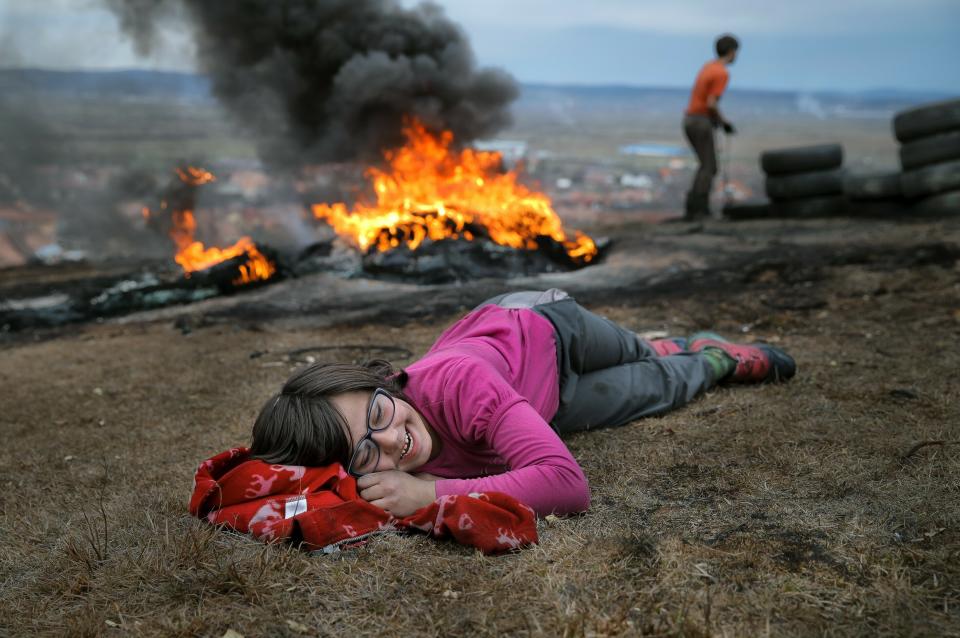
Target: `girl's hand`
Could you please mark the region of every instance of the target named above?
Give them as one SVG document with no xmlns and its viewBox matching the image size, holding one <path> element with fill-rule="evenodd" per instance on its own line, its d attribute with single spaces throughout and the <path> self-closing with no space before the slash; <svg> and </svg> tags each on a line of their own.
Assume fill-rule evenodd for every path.
<svg viewBox="0 0 960 638">
<path fill-rule="evenodd" d="M 362 498 L 393 515 L 399 517 L 407 516 L 419 509 L 432 503 L 436 498 L 435 486 L 434 481 L 421 479 L 404 472 L 396 470 L 389 470 L 365 475 L 356 480 Z"/>
</svg>

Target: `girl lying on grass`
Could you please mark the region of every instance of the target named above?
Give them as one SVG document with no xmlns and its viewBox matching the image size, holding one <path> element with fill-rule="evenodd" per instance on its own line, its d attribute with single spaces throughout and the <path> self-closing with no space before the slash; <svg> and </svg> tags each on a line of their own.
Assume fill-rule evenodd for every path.
<svg viewBox="0 0 960 638">
<path fill-rule="evenodd" d="M 587 478 L 558 435 L 601 427 L 619 426 L 645 416 L 661 414 L 687 403 L 701 392 L 721 382 L 758 383 L 790 379 L 795 373 L 795 361 L 784 352 L 769 345 L 735 345 L 712 333 L 699 333 L 688 339 L 647 340 L 583 308 L 561 290 L 508 293 L 488 300 L 445 331 L 423 358 L 399 372 L 382 360 L 365 365 L 317 364 L 296 372 L 264 406 L 253 427 L 252 457 L 274 464 L 320 466 L 339 461 L 357 480 L 362 498 L 396 516 L 405 516 L 445 495 L 495 491 L 507 493 L 533 508 L 541 516 L 582 511 L 590 506 Z"/>
</svg>

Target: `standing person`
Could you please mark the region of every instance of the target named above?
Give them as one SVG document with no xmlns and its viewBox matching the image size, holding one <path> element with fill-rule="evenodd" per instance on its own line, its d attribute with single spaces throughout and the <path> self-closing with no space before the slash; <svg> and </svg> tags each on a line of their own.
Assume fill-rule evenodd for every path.
<svg viewBox="0 0 960 638">
<path fill-rule="evenodd" d="M 692 220 L 709 217 L 709 200 L 713 179 L 717 172 L 717 159 L 715 146 L 714 129 L 722 126 L 727 135 L 735 135 L 735 127 L 719 112 L 718 103 L 724 92 L 729 80 L 729 73 L 726 67 L 734 63 L 739 49 L 739 42 L 733 35 L 725 34 L 717 39 L 715 45 L 717 57 L 705 64 L 697 75 L 683 122 L 684 132 L 698 159 L 699 167 L 686 198 L 685 207 L 685 219 Z"/>
<path fill-rule="evenodd" d="M 645 416 L 661 414 L 683 405 L 708 388 L 724 382 L 758 383 L 785 380 L 795 375 L 795 361 L 782 351 L 769 345 L 735 345 L 712 333 L 700 333 L 687 340 L 647 340 L 583 308 L 561 290 L 507 293 L 487 301 L 446 330 L 422 358 L 401 371 L 380 360 L 365 365 L 317 364 L 292 374 L 279 393 L 268 399 L 253 426 L 252 458 L 276 465 L 323 466 L 337 462 L 356 478 L 361 497 L 396 516 L 405 516 L 443 496 L 495 491 L 506 493 L 532 508 L 539 516 L 583 511 L 589 506 L 589 490 L 584 473 L 560 438 L 561 434 L 625 424 Z"/>
</svg>

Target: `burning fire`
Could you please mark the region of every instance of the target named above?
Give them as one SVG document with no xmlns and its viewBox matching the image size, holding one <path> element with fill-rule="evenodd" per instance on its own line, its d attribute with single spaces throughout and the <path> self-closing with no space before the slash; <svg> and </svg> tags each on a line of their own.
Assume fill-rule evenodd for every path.
<svg viewBox="0 0 960 638">
<path fill-rule="evenodd" d="M 357 204 L 350 210 L 344 203 L 312 205 L 314 217 L 328 221 L 339 235 L 349 237 L 364 251 L 372 247 L 381 252 L 406 244 L 413 251 L 426 239 L 464 238 L 471 241 L 475 236 L 471 229 L 481 227 L 495 243 L 520 249 L 537 249 L 537 236 L 548 236 L 562 245 L 571 259 L 580 264 L 590 263 L 597 254 L 596 245 L 590 237 L 577 231 L 572 240 L 567 236 L 549 198 L 519 183 L 516 171 L 501 173 L 501 153 L 466 149 L 459 151 L 452 149 L 453 135 L 449 130 L 435 136 L 419 122 L 411 119 L 404 127 L 406 146 L 383 153 L 389 165 L 388 171 L 370 167 L 365 173 L 373 183 L 377 201 L 375 205 Z"/>
<path fill-rule="evenodd" d="M 172 227 L 168 233 L 178 249 L 174 259 L 184 270 L 186 278 L 193 272 L 206 269 L 224 261 L 246 254 L 247 260 L 238 267 L 240 276 L 231 283 L 236 286 L 268 279 L 276 272 L 276 264 L 261 253 L 251 238 L 244 236 L 232 246 L 222 249 L 215 247 L 206 248 L 202 242 L 194 240 L 196 221 L 191 208 L 174 208 L 171 214 Z M 195 167 L 188 167 L 184 169 L 175 169 L 179 179 L 188 186 L 195 187 L 215 181 L 216 177 L 211 172 Z M 150 210 L 144 208 L 144 216 L 149 218 Z M 167 203 L 163 202 L 161 207 L 166 208 Z"/>
</svg>

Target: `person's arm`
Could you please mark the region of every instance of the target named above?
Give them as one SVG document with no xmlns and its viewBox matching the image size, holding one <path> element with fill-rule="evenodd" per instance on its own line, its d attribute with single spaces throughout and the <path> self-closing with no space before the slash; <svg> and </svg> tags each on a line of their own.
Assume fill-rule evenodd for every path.
<svg viewBox="0 0 960 638">
<path fill-rule="evenodd" d="M 725 91 L 727 85 L 729 80 L 729 74 L 725 70 L 714 72 L 716 73 L 709 78 L 706 103 L 710 119 L 713 121 L 715 126 L 722 126 L 727 134 L 733 134 L 736 132 L 734 127 L 730 121 L 725 118 L 719 109 L 719 101 Z"/>
<path fill-rule="evenodd" d="M 501 457 L 511 469 L 505 473 L 485 477 L 461 479 L 443 479 L 426 473 L 412 474 L 394 470 L 369 474 L 359 478 L 357 483 L 365 500 L 397 516 L 407 516 L 441 496 L 489 492 L 502 492 L 514 497 L 531 508 L 540 516 L 584 511 L 589 508 L 590 496 L 588 484 L 582 470 L 558 436 L 528 402 L 515 395 L 491 416 L 490 424 L 480 432 L 472 433 L 482 442 Z"/>
<path fill-rule="evenodd" d="M 736 130 L 732 123 L 723 116 L 719 109 L 719 96 L 715 95 L 708 95 L 706 102 L 710 119 L 715 123 L 715 126 L 722 126 L 727 134 L 735 134 Z"/>
<path fill-rule="evenodd" d="M 466 356 L 448 362 L 434 372 L 444 379 L 442 395 L 431 397 L 430 401 L 442 408 L 443 415 L 433 415 L 449 425 L 448 434 L 457 438 L 458 444 L 494 452 L 510 470 L 504 474 L 475 478 L 437 480 L 397 471 L 370 474 L 358 479 L 362 497 L 399 516 L 403 516 L 441 496 L 496 491 L 508 494 L 534 509 L 538 515 L 585 511 L 589 506 L 589 490 L 585 476 L 565 445 L 535 409 L 502 378 L 485 364 Z"/>
<path fill-rule="evenodd" d="M 528 402 L 519 397 L 500 406 L 482 435 L 488 446 L 504 459 L 511 469 L 505 473 L 486 477 L 462 479 L 442 479 L 435 483 L 436 496 L 496 491 L 511 495 L 532 508 L 540 516 L 584 511 L 589 508 L 590 496 L 588 484 L 582 470 L 559 437 Z"/>
</svg>

